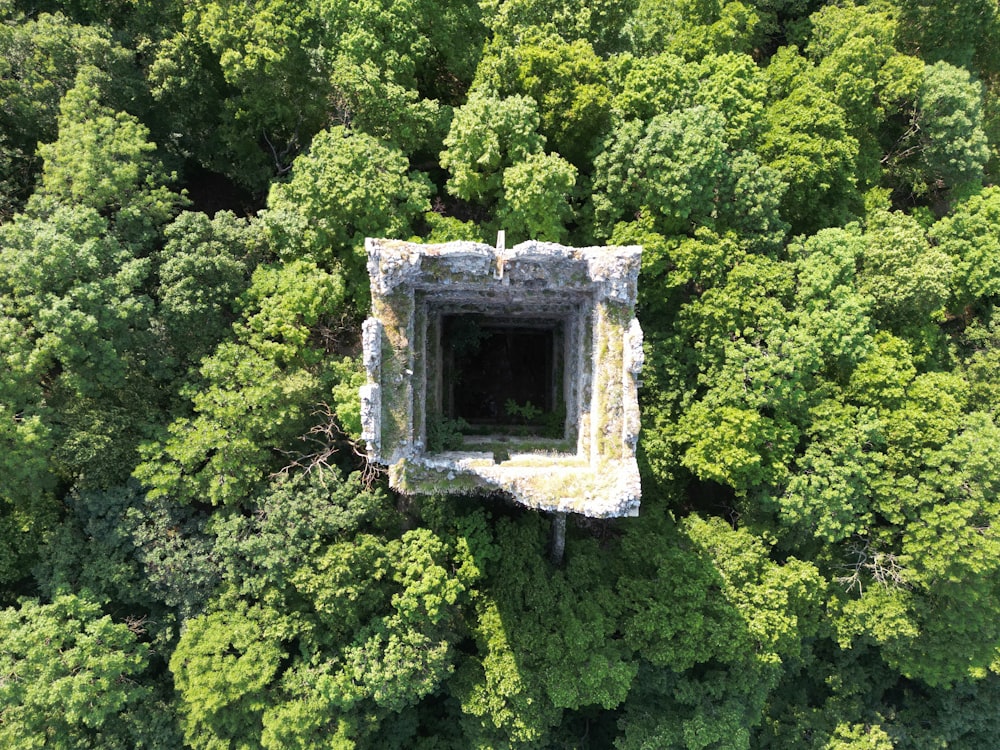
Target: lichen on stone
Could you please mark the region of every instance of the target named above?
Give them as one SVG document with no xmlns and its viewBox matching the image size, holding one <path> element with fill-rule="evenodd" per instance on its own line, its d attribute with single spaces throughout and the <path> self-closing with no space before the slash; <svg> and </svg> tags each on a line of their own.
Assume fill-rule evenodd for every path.
<svg viewBox="0 0 1000 750">
<path fill-rule="evenodd" d="M 506 250 L 468 241 L 431 245 L 371 238 L 366 241 L 372 298 L 372 317 L 365 324 L 363 342 L 368 383 L 361 389 L 363 432 L 370 460 L 389 466 L 390 485 L 409 494 L 504 492 L 530 508 L 603 517 L 638 514 L 641 491 L 635 453 L 639 424 L 637 390 L 642 364 L 642 334 L 634 312 L 641 248 L 635 246 L 572 248 L 551 243 L 527 242 Z M 488 358 L 477 362 L 479 380 L 491 380 L 489 364 L 511 365 L 515 358 L 494 341 L 514 342 L 544 359 L 519 380 L 544 379 L 545 387 L 527 382 L 548 403 L 508 397 L 506 407 L 484 402 L 475 416 L 461 413 L 470 396 L 448 339 L 474 324 L 484 326 Z M 502 366 L 497 371 L 498 384 L 485 395 L 486 401 L 508 395 L 513 385 L 502 386 Z"/>
</svg>

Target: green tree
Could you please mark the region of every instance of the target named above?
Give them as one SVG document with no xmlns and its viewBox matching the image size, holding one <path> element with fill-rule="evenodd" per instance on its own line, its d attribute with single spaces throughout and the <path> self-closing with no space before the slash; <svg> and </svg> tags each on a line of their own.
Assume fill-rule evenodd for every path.
<svg viewBox="0 0 1000 750">
<path fill-rule="evenodd" d="M 212 352 L 217 344 L 228 337 L 237 318 L 236 300 L 249 287 L 252 271 L 263 257 L 263 239 L 259 223 L 238 218 L 230 212 L 219 212 L 211 219 L 203 213 L 182 212 L 164 231 L 166 241 L 156 258 L 158 271 L 157 306 L 156 318 L 162 322 L 167 342 L 181 364 L 191 366 Z"/>
<path fill-rule="evenodd" d="M 219 560 L 213 549 L 214 537 L 206 533 L 207 515 L 191 508 L 147 497 L 135 482 L 109 489 L 72 491 L 63 499 L 66 513 L 46 536 L 32 572 L 43 595 L 51 599 L 74 592 L 102 605 L 108 612 L 123 613 L 136 632 L 150 642 L 155 653 L 167 653 L 172 648 L 178 622 L 201 612 L 217 588 L 221 577 Z M 162 683 L 159 671 L 154 678 Z"/>
<path fill-rule="evenodd" d="M 21 208 L 33 189 L 41 164 L 36 148 L 38 143 L 51 143 L 57 138 L 60 102 L 73 86 L 81 69 L 91 66 L 100 67 L 115 83 L 104 92 L 113 96 L 116 108 L 124 105 L 138 94 L 139 80 L 128 51 L 115 42 L 106 29 L 75 24 L 61 14 L 40 13 L 29 18 L 10 7 L 0 8 L 5 18 L 0 30 L 0 132 L 0 219 L 5 219 Z"/>
<path fill-rule="evenodd" d="M 44 214 L 52 204 L 91 208 L 113 218 L 113 234 L 136 252 L 144 251 L 183 201 L 169 189 L 168 182 L 176 177 L 165 172 L 155 155 L 156 145 L 150 141 L 148 129 L 132 115 L 115 111 L 101 103 L 101 92 L 97 84 L 104 76 L 94 67 L 85 67 L 78 73 L 76 83 L 60 102 L 59 137 L 54 143 L 41 145 L 38 151 L 43 160 L 41 181 L 26 210 L 30 214 Z"/>
<path fill-rule="evenodd" d="M 327 0 L 320 4 L 325 29 L 337 31 L 335 39 L 328 43 L 329 52 L 317 51 L 330 57 L 333 117 L 335 122 L 390 141 L 408 153 L 416 151 L 429 152 L 439 150 L 447 113 L 438 103 L 457 104 L 474 74 L 486 33 L 480 21 L 481 10 L 477 4 L 457 1 L 405 0 L 401 2 Z"/>
<path fill-rule="evenodd" d="M 323 742 L 346 747 L 369 745 L 381 726 L 441 688 L 453 669 L 456 641 L 462 631 L 460 612 L 468 603 L 469 590 L 482 574 L 480 558 L 486 538 L 483 515 L 474 513 L 442 533 L 426 528 L 409 530 L 393 538 L 374 535 L 371 524 L 383 512 L 384 496 L 362 491 L 356 476 L 342 482 L 337 474 L 314 474 L 278 478 L 262 496 L 259 511 L 250 516 L 234 514 L 221 521 L 216 551 L 227 561 L 227 589 L 206 614 L 191 620 L 170 662 L 180 692 L 186 739 L 194 747 L 215 747 L 220 741 L 265 748 L 314 747 Z M 295 521 L 308 516 L 316 522 L 305 526 Z"/>
<path fill-rule="evenodd" d="M 939 248 L 930 245 L 924 230 L 914 218 L 898 212 L 887 213 L 876 211 L 869 217 L 865 251 L 859 259 L 859 289 L 874 299 L 873 313 L 885 328 L 898 331 L 909 325 L 919 326 L 932 320 L 941 320 L 949 297 L 952 269 L 951 258 Z"/>
<path fill-rule="evenodd" d="M 65 480 L 115 484 L 127 474 L 133 451 L 156 414 L 147 408 L 157 403 L 152 375 L 160 361 L 150 329 L 151 300 L 146 286 L 151 266 L 147 256 L 181 199 L 164 184 L 168 178 L 155 156 L 146 130 L 133 116 L 115 112 L 100 103 L 100 92 L 92 80 L 100 75 L 94 68 L 84 68 L 60 105 L 59 139 L 38 149 L 44 160 L 40 184 L 25 211 L 0 229 L 0 308 L 22 331 L 22 342 L 13 342 L 8 356 L 24 357 L 16 366 L 22 384 L 19 410 L 54 425 L 53 467 Z"/>
<path fill-rule="evenodd" d="M 1000 219 L 1000 188 L 990 187 L 958 204 L 950 215 L 943 218 L 930 229 L 929 236 L 948 257 L 955 273 L 951 286 L 951 309 L 958 314 L 967 305 L 981 304 L 995 298 L 1000 292 L 1000 242 L 995 231 Z"/>
<path fill-rule="evenodd" d="M 698 66 L 698 80 L 692 91 L 694 103 L 714 108 L 722 114 L 725 120 L 725 141 L 732 151 L 755 147 L 765 128 L 764 112 L 766 107 L 767 87 L 765 74 L 748 54 L 727 53 L 705 57 Z"/>
<path fill-rule="evenodd" d="M 546 140 L 538 134 L 539 121 L 537 107 L 532 99 L 520 96 L 500 98 L 479 93 L 471 95 L 464 105 L 457 108 L 440 157 L 441 166 L 450 172 L 446 187 L 450 193 L 464 200 L 491 205 L 502 196 L 504 171 L 532 155 L 541 153 Z"/>
<path fill-rule="evenodd" d="M 996 61 L 995 50 L 991 46 L 1000 28 L 1000 12 L 995 4 L 986 0 L 962 0 L 948 4 L 937 0 L 918 0 L 911 3 L 899 4 L 902 42 L 915 50 L 928 64 L 943 61 L 952 65 L 969 68 L 975 61 L 983 64 L 985 70 L 996 72 Z"/>
<path fill-rule="evenodd" d="M 795 283 L 788 267 L 765 258 L 752 257 L 732 268 L 724 285 L 707 290 L 682 313 L 681 324 L 693 341 L 702 341 L 699 367 L 706 375 L 679 419 L 677 439 L 683 447 L 683 463 L 700 478 L 727 484 L 742 493 L 755 486 L 782 480 L 792 451 L 798 440 L 803 414 L 810 397 L 810 380 L 818 365 L 817 345 L 807 337 L 797 338 L 784 307 Z"/>
<path fill-rule="evenodd" d="M 51 467 L 66 480 L 88 474 L 90 481 L 115 483 L 127 470 L 131 453 L 156 413 L 147 409 L 157 403 L 144 357 L 155 357 L 149 332 L 151 299 L 143 292 L 150 263 L 135 257 L 112 236 L 107 221 L 89 208 L 58 208 L 43 220 L 23 217 L 2 228 L 0 259 L 6 281 L 0 287 L 4 305 L 21 324 L 22 341 L 3 355 L 15 358 L 25 386 L 16 397 L 26 418 L 39 418 L 55 429 Z"/>
<path fill-rule="evenodd" d="M 513 44 L 503 37 L 495 38 L 478 67 L 472 90 L 503 98 L 522 96 L 536 102 L 539 119 L 538 130 L 545 138 L 549 148 L 579 168 L 588 166 L 610 124 L 611 92 L 606 83 L 606 66 L 588 42 L 580 39 L 569 43 L 548 26 L 519 28 Z"/>
<path fill-rule="evenodd" d="M 857 175 L 860 188 L 876 185 L 881 182 L 884 133 L 894 131 L 887 120 L 899 116 L 899 90 L 911 86 L 908 78 L 914 66 L 923 68 L 920 60 L 898 55 L 895 46 L 897 25 L 887 5 L 852 5 L 843 6 L 827 5 L 809 17 L 812 31 L 805 51 L 816 66 L 808 71 L 803 80 L 811 80 L 830 96 L 843 111 L 849 131 L 858 142 Z"/>
<path fill-rule="evenodd" d="M 160 47 L 155 70 L 159 98 L 167 105 L 171 100 L 192 101 L 201 91 L 208 91 L 217 108 L 211 123 L 192 122 L 198 130 L 213 128 L 221 131 L 212 137 L 212 146 L 223 151 L 230 166 L 221 170 L 251 188 L 262 188 L 268 177 L 285 172 L 296 154 L 324 124 L 330 88 L 325 63 L 313 53 L 327 41 L 316 3 L 294 4 L 285 0 L 259 0 L 246 4 L 200 0 L 185 6 L 182 30 Z"/>
<path fill-rule="evenodd" d="M 844 602 L 837 622 L 842 645 L 861 635 L 880 644 L 888 661 L 906 676 L 920 679 L 935 687 L 971 678 L 981 679 L 995 664 L 995 651 L 1000 635 L 993 625 L 997 602 L 993 556 L 997 541 L 989 530 L 996 508 L 990 498 L 994 481 L 991 471 L 985 469 L 997 447 L 996 428 L 991 419 L 973 414 L 959 421 L 949 425 L 928 407 L 946 402 L 952 394 L 940 390 L 946 378 L 925 378 L 931 382 L 914 381 L 912 395 L 890 427 L 887 457 L 897 487 L 907 487 L 908 506 L 900 507 L 898 496 L 888 496 L 889 487 L 875 486 L 882 517 L 899 518 L 898 527 L 882 529 L 857 545 L 850 579 L 861 596 Z M 921 457 L 909 461 L 912 472 L 900 472 L 898 452 Z M 921 473 L 927 484 L 918 485 L 914 474 Z M 931 430 L 925 435 L 915 436 L 914 429 Z"/>
<path fill-rule="evenodd" d="M 997 734 L 1000 627 L 998 508 L 1000 341 L 995 315 L 997 238 L 997 7 L 986 0 L 826 3 L 803 0 L 378 0 L 252 1 L 0 0 L 0 608 L 0 744 L 14 746 L 464 749 L 469 747 L 888 748 L 989 747 Z M 570 519 L 564 563 L 547 561 L 548 519 L 495 497 L 397 497 L 352 449 L 360 430 L 357 318 L 368 308 L 363 238 L 490 239 L 498 227 L 515 239 L 643 244 L 638 310 L 646 338 L 639 454 L 644 506 L 638 519 Z M 184 211 L 173 170 L 188 180 L 198 208 L 268 203 L 259 216 Z M 206 171 L 224 186 L 215 196 L 197 182 Z"/>
<path fill-rule="evenodd" d="M 0 313 L 4 334 L 0 346 L 5 372 L 1 411 L 12 417 L 3 430 L 10 485 L 3 488 L 5 536 L 4 576 L 24 576 L 42 534 L 59 517 L 55 494 L 63 485 L 75 482 L 99 486 L 115 485 L 129 473 L 137 443 L 149 433 L 159 399 L 151 376 L 159 361 L 150 331 L 151 302 L 146 287 L 151 264 L 145 256 L 180 200 L 165 187 L 166 176 L 153 154 L 147 131 L 134 117 L 104 107 L 96 81 L 102 74 L 85 66 L 60 104 L 57 140 L 38 149 L 45 162 L 38 190 L 28 202 L 27 211 L 0 228 Z"/>
<path fill-rule="evenodd" d="M 612 110 L 617 126 L 632 120 L 650 121 L 657 114 L 690 106 L 696 85 L 696 66 L 673 54 L 663 53 L 657 55 L 639 56 L 628 54 L 617 56 L 610 61 L 611 69 L 614 76 L 614 97 L 612 101 Z"/>
<path fill-rule="evenodd" d="M 632 606 L 658 646 L 645 654 L 650 663 L 637 676 L 635 694 L 626 704 L 621 721 L 624 732 L 615 745 L 623 749 L 656 746 L 698 749 L 710 747 L 750 748 L 751 728 L 760 723 L 769 692 L 775 688 L 782 664 L 795 664 L 801 657 L 803 645 L 817 633 L 825 584 L 813 564 L 791 558 L 781 566 L 768 559 L 767 546 L 747 530 L 735 530 L 721 519 L 703 519 L 693 514 L 675 531 L 660 527 L 676 545 L 674 552 L 660 552 L 663 540 L 640 533 L 636 536 L 634 552 L 642 570 L 655 566 L 655 577 L 641 576 Z M 658 609 L 669 606 L 666 631 L 654 624 L 660 619 L 641 603 L 651 597 Z"/>
<path fill-rule="evenodd" d="M 280 452 L 292 449 L 291 441 L 307 432 L 313 410 L 325 397 L 325 378 L 319 367 L 325 354 L 322 345 L 313 338 L 314 331 L 338 312 L 346 293 L 342 276 L 320 270 L 316 265 L 300 259 L 281 266 L 260 266 L 242 299 L 243 319 L 235 325 L 236 341 L 223 342 L 199 368 L 205 386 L 188 388 L 183 395 L 189 397 L 195 415 L 179 417 L 170 424 L 164 440 L 143 446 L 143 462 L 136 468 L 136 476 L 149 487 L 150 497 L 165 497 L 185 503 L 237 504 L 252 496 L 268 473 L 280 469 Z"/>
<path fill-rule="evenodd" d="M 613 591 L 613 571 L 601 566 L 592 540 L 568 541 L 566 570 L 552 570 L 544 552 L 546 524 L 540 518 L 526 517 L 519 522 L 502 523 L 496 529 L 497 562 L 478 604 L 472 632 L 479 652 L 457 666 L 453 690 L 462 703 L 464 731 L 474 746 L 527 747 L 545 743 L 565 712 L 587 706 L 616 707 L 625 699 L 637 670 L 630 646 L 617 638 L 619 603 Z"/>
<path fill-rule="evenodd" d="M 511 2 L 488 1 L 480 4 L 485 9 L 484 20 L 495 37 L 503 39 L 507 43 L 516 42 L 520 33 L 526 29 L 552 26 L 558 35 L 569 42 L 581 40 L 588 42 L 602 56 L 619 51 L 626 43 L 623 37 L 623 29 L 636 5 L 636 0 L 619 1 L 611 0 L 588 0 L 584 2 L 572 2 L 568 0 L 515 0 Z"/>
<path fill-rule="evenodd" d="M 0 685 L 0 698 L 4 706 L 4 720 L 0 727 L 0 738 L 10 747 L 48 747 L 65 748 L 92 747 L 129 748 L 137 738 L 129 732 L 129 714 L 162 712 L 162 707 L 143 703 L 150 697 L 150 690 L 137 681 L 148 664 L 149 652 L 125 623 L 116 623 L 89 600 L 69 595 L 56 598 L 50 605 L 24 598 L 18 606 L 0 610 L 0 628 L 5 646 L 0 658 L 0 669 L 6 677 Z"/>
<path fill-rule="evenodd" d="M 497 223 L 508 232 L 511 240 L 530 239 L 559 242 L 566 238 L 568 223 L 572 220 L 573 213 L 570 201 L 576 181 L 576 168 L 556 154 L 531 154 L 522 161 L 506 169 L 503 174 L 503 197 L 497 210 Z"/>
<path fill-rule="evenodd" d="M 791 224 L 793 232 L 813 232 L 825 226 L 841 224 L 858 210 L 860 201 L 856 188 L 856 163 L 859 142 L 849 132 L 843 110 L 826 94 L 813 85 L 803 82 L 786 97 L 772 104 L 767 113 L 768 127 L 759 150 L 765 163 L 778 171 L 788 186 L 782 200 L 782 216 Z"/>
<path fill-rule="evenodd" d="M 665 234 L 685 233 L 711 215 L 714 205 L 713 199 L 725 160 L 724 120 L 716 111 L 705 107 L 692 108 L 658 115 L 647 124 L 635 120 L 620 127 L 604 152 L 595 160 L 594 203 L 596 230 L 600 236 L 609 236 L 615 223 L 638 212 L 651 214 L 655 231 Z"/>
<path fill-rule="evenodd" d="M 430 185 L 422 175 L 409 171 L 408 159 L 397 149 L 371 136 L 339 127 L 317 133 L 308 152 L 295 160 L 290 180 L 273 184 L 268 197 L 268 207 L 261 217 L 264 231 L 272 248 L 282 260 L 306 259 L 328 270 L 347 274 L 353 299 L 360 310 L 366 306 L 367 275 L 362 245 L 366 236 L 406 237 L 411 234 L 412 223 L 429 208 Z"/>
<path fill-rule="evenodd" d="M 721 234 L 732 230 L 748 246 L 760 250 L 773 250 L 782 239 L 787 227 L 777 212 L 784 189 L 777 171 L 761 163 L 753 152 L 729 148 L 726 119 L 716 108 L 700 105 L 654 116 L 648 123 L 634 120 L 621 125 L 605 145 L 605 150 L 596 158 L 593 191 L 594 233 L 601 238 L 613 235 L 617 224 L 637 219 L 659 235 L 694 234 L 698 227 L 707 227 Z M 735 105 L 732 112 L 737 121 L 743 116 Z"/>
<path fill-rule="evenodd" d="M 810 388 L 821 391 L 815 398 L 800 399 L 809 411 L 800 413 L 804 446 L 791 463 L 791 474 L 776 494 L 775 503 L 785 532 L 796 530 L 837 542 L 860 529 L 868 517 L 868 483 L 877 473 L 880 467 L 870 447 L 880 442 L 880 424 L 869 409 L 846 403 L 841 389 L 874 350 L 871 297 L 858 289 L 856 269 L 865 247 L 860 232 L 853 226 L 845 230 L 828 229 L 788 247 L 796 268 L 797 286 L 790 314 L 794 339 L 813 348 L 812 371 L 806 380 Z"/>
<path fill-rule="evenodd" d="M 891 182 L 903 189 L 908 189 L 916 196 L 957 194 L 981 184 L 984 168 L 989 157 L 986 135 L 983 130 L 982 88 L 980 82 L 972 80 L 968 71 L 943 62 L 924 66 L 924 73 L 914 94 L 907 126 L 884 157 Z"/>
<path fill-rule="evenodd" d="M 691 60 L 700 60 L 712 54 L 723 54 L 727 52 L 751 53 L 759 40 L 760 16 L 752 6 L 738 1 L 712 0 L 671 0 L 665 3 L 654 0 L 639 0 L 635 11 L 625 28 L 633 51 L 643 54 L 670 52 Z"/>
<path fill-rule="evenodd" d="M 346 2 L 339 0 L 295 4 L 280 0 L 260 0 L 245 5 L 202 0 L 183 7 L 183 21 L 173 34 L 164 34 L 149 70 L 162 118 L 200 162 L 257 192 L 264 192 L 270 179 L 283 175 L 323 128 L 339 125 L 388 141 L 410 153 L 417 149 L 432 151 L 439 148 L 445 114 L 438 101 L 457 102 L 472 77 L 486 30 L 479 22 L 480 10 L 476 4 L 463 2 L 433 3 L 423 0 Z"/>
<path fill-rule="evenodd" d="M 35 560 L 42 538 L 58 519 L 59 505 L 54 495 L 56 482 L 50 461 L 52 442 L 51 431 L 38 414 L 29 414 L 20 399 L 14 399 L 5 394 L 4 402 L 0 407 L 0 441 L 2 452 L 0 482 L 0 583 L 6 586 L 23 579 Z"/>
<path fill-rule="evenodd" d="M 908 739 L 914 747 L 927 748 L 946 743 L 948 747 L 972 749 L 989 743 L 996 730 L 996 718 L 991 709 L 997 699 L 998 677 L 992 674 L 983 679 L 964 681 L 949 689 L 929 690 L 920 686 L 914 686 L 905 691 L 897 715 L 897 727 L 887 727 L 898 740 Z"/>
<path fill-rule="evenodd" d="M 287 652 L 280 639 L 288 626 L 278 614 L 259 606 L 251 606 L 235 606 L 196 618 L 188 622 L 184 633 L 172 655 L 170 664 L 176 688 L 182 697 L 184 711 L 182 722 L 187 743 L 196 748 L 224 747 L 261 747 L 262 715 L 272 700 L 268 690 Z"/>
<path fill-rule="evenodd" d="M 963 333 L 964 343 L 960 370 L 969 383 L 970 390 L 969 397 L 970 409 L 989 413 L 995 416 L 1000 403 L 997 374 L 1000 373 L 996 366 L 1000 353 L 996 332 L 996 324 L 993 320 L 993 310 L 984 315 L 984 321 L 973 320 Z"/>
</svg>

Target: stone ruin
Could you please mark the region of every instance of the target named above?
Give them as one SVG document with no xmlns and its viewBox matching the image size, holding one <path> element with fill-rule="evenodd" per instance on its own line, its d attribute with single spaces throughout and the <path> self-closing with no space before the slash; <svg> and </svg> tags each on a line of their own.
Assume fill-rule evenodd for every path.
<svg viewBox="0 0 1000 750">
<path fill-rule="evenodd" d="M 641 248 L 637 246 L 573 248 L 551 243 L 526 242 L 509 249 L 470 242 L 428 244 L 369 238 L 366 242 L 373 312 L 362 328 L 367 382 L 361 389 L 363 436 L 370 460 L 388 466 L 390 486 L 406 494 L 504 492 L 531 509 L 598 517 L 637 516 L 641 491 L 635 452 L 640 424 L 637 396 L 638 378 L 643 362 L 642 333 L 634 312 Z"/>
</svg>

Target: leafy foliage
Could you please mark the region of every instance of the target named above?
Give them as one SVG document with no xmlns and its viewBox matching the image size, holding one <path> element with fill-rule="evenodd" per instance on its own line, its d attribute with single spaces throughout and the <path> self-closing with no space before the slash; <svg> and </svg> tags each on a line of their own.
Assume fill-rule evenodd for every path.
<svg viewBox="0 0 1000 750">
<path fill-rule="evenodd" d="M 0 0 L 0 631 L 0 744 L 13 747 L 283 748 L 889 748 L 991 747 L 998 732 L 1000 378 L 998 201 L 1000 14 L 988 0 L 840 3 L 793 0 L 366 0 L 134 2 L 128 0 Z M 643 244 L 638 312 L 646 339 L 640 446 L 644 504 L 639 519 L 567 519 L 564 564 L 548 561 L 549 520 L 491 496 L 411 498 L 390 493 L 360 446 L 359 325 L 368 308 L 365 236 L 490 241 L 501 228 L 511 240 Z M 461 447 L 460 425 L 434 424 L 426 438 L 441 450 Z M 513 419 L 537 420 L 532 404 L 511 404 Z"/>
<path fill-rule="evenodd" d="M 332 271 L 347 271 L 353 297 L 360 305 L 366 298 L 360 249 L 366 236 L 407 236 L 414 220 L 429 208 L 428 199 L 430 191 L 425 178 L 408 172 L 408 161 L 400 151 L 370 136 L 337 127 L 320 133 L 314 138 L 309 153 L 301 156 L 294 162 L 291 180 L 274 184 L 268 198 L 268 208 L 262 218 L 263 228 L 272 247 L 281 258 L 308 260 Z"/>
<path fill-rule="evenodd" d="M 61 13 L 25 14 L 15 11 L 14 4 L 5 4 L 0 7 L 6 21 L 0 28 L 0 81 L 0 96 L 4 103 L 0 115 L 0 200 L 0 216 L 7 218 L 20 208 L 33 191 L 41 164 L 36 146 L 56 141 L 61 100 L 74 86 L 79 72 L 89 68 L 88 77 L 94 81 L 94 73 L 99 69 L 115 81 L 115 86 L 106 86 L 108 95 L 116 88 L 115 104 L 120 106 L 137 93 L 140 85 L 138 73 L 131 68 L 129 51 L 114 42 L 107 29 L 98 26 L 77 24 Z"/>
<path fill-rule="evenodd" d="M 262 237 L 258 225 L 237 217 L 230 212 L 219 212 L 211 219 L 201 212 L 182 212 L 165 230 L 165 243 L 157 258 L 159 283 L 157 317 L 162 322 L 167 340 L 179 362 L 194 366 L 228 336 L 238 314 L 236 302 L 249 286 L 252 272 L 261 258 Z"/>
<path fill-rule="evenodd" d="M 473 94 L 463 106 L 456 110 L 449 133 L 444 142 L 445 149 L 441 154 L 441 164 L 452 173 L 447 184 L 449 192 L 465 200 L 496 200 L 501 192 L 504 170 L 542 150 L 545 140 L 537 133 L 538 123 L 537 104 L 525 97 L 498 97 Z"/>
<path fill-rule="evenodd" d="M 344 287 L 340 276 L 322 271 L 307 261 L 295 261 L 279 267 L 260 266 L 242 302 L 247 308 L 245 320 L 236 325 L 237 341 L 222 343 L 200 368 L 207 387 L 189 392 L 195 416 L 179 419 L 170 425 L 165 442 L 144 446 L 145 460 L 136 470 L 137 477 L 151 485 L 151 496 L 167 496 L 190 503 L 227 504 L 241 502 L 269 470 L 275 470 L 275 453 L 288 449 L 288 442 L 305 431 L 310 408 L 320 401 L 324 379 L 317 369 L 323 351 L 309 341 L 314 327 L 343 301 Z"/>
<path fill-rule="evenodd" d="M 134 681 L 147 665 L 148 652 L 124 623 L 115 623 L 93 603 L 68 594 L 46 605 L 31 599 L 22 600 L 18 607 L 0 611 L 0 627 L 5 645 L 0 665 L 5 677 L 0 692 L 5 708 L 0 737 L 11 747 L 40 747 L 48 745 L 61 748 L 88 746 L 100 743 L 107 747 L 127 747 L 132 739 L 125 717 L 130 712 L 137 712 L 142 701 L 149 697 L 149 690 Z"/>
</svg>

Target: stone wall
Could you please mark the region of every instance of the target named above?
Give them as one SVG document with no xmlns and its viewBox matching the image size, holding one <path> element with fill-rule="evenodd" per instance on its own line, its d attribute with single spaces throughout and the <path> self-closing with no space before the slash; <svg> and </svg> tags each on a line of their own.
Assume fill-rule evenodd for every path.
<svg viewBox="0 0 1000 750">
<path fill-rule="evenodd" d="M 362 330 L 367 383 L 361 390 L 363 433 L 370 459 L 389 466 L 390 484 L 399 491 L 416 494 L 505 491 L 522 504 L 537 509 L 604 517 L 638 514 L 641 491 L 635 453 L 639 427 L 637 385 L 642 363 L 642 335 L 634 310 L 641 249 L 635 246 L 574 248 L 530 241 L 505 250 L 468 242 L 429 245 L 382 239 L 366 240 L 372 295 L 372 315 Z M 553 350 L 542 373 L 552 385 L 551 413 L 543 415 L 544 429 L 520 417 L 498 416 L 472 426 L 454 412 L 455 390 L 464 387 L 453 369 L 455 343 L 448 340 L 449 321 L 481 325 L 484 331 L 504 332 L 518 342 L 517 330 L 546 331 Z M 447 448 L 430 438 L 450 429 Z"/>
</svg>

